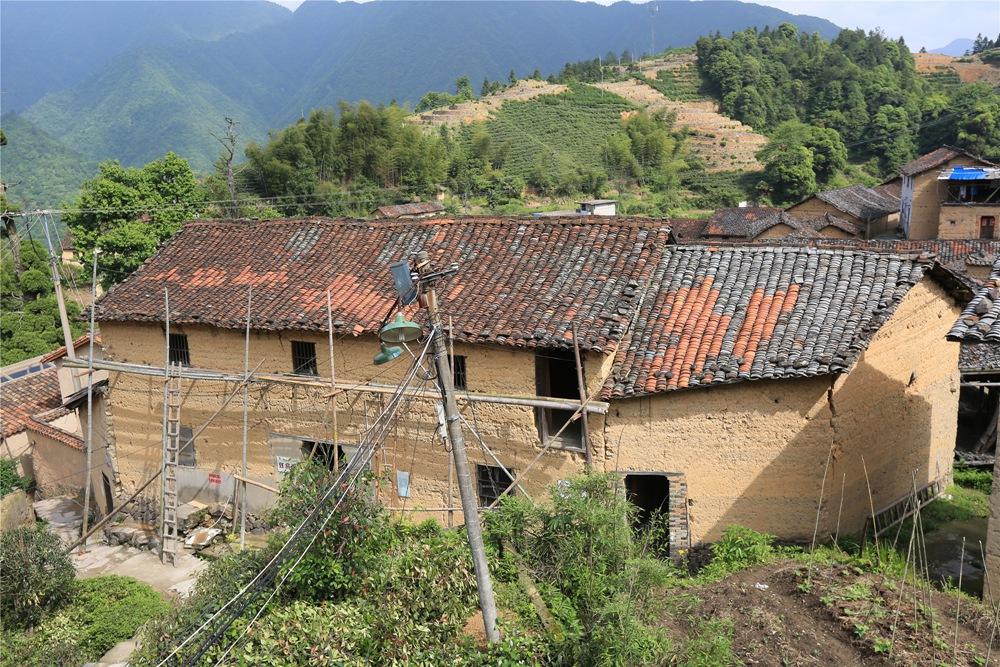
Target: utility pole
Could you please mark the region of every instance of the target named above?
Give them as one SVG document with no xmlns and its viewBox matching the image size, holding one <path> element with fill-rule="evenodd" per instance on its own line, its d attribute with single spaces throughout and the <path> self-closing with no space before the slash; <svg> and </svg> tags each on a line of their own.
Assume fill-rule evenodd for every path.
<svg viewBox="0 0 1000 667">
<path fill-rule="evenodd" d="M 454 395 L 452 370 L 437 304 L 437 296 L 433 285 L 439 277 L 453 273 L 455 269 L 433 272 L 427 252 L 421 250 L 417 256 L 417 270 L 423 295 L 423 304 L 426 308 L 432 329 L 434 357 L 443 402 L 448 434 L 451 444 L 470 549 L 472 553 L 481 610 L 488 642 L 495 643 L 500 639 L 497 627 L 497 615 L 495 599 L 482 538 L 478 501 L 473 489 L 458 407 Z"/>
<path fill-rule="evenodd" d="M 61 322 L 66 350 L 66 354 L 69 359 L 75 359 L 75 353 L 72 334 L 69 323 L 63 295 L 59 270 L 59 261 L 55 254 L 47 219 L 48 211 L 41 211 L 41 218 L 49 251 L 49 260 L 56 299 Z"/>
<path fill-rule="evenodd" d="M 249 353 L 250 337 L 252 286 L 249 286 L 247 296 L 247 310 L 244 353 L 244 366 L 242 419 L 242 449 L 241 472 L 244 480 L 248 477 L 247 465 L 248 431 L 249 387 Z M 242 550 L 245 546 L 247 500 L 247 485 L 243 480 L 241 488 L 242 492 L 240 498 L 240 546 Z"/>
<path fill-rule="evenodd" d="M 86 535 L 88 530 L 92 476 L 93 428 L 93 378 L 96 296 L 97 268 L 97 256 L 100 251 L 96 246 L 93 250 L 92 271 L 92 301 L 90 311 L 88 361 L 87 402 L 87 431 L 85 444 L 86 450 L 84 504 L 82 530 L 82 534 Z M 81 545 L 81 552 L 86 551 L 86 540 Z"/>
</svg>

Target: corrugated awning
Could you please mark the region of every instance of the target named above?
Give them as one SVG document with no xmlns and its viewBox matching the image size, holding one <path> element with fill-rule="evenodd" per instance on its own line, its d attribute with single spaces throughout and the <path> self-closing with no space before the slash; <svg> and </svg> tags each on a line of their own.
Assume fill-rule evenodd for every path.
<svg viewBox="0 0 1000 667">
<path fill-rule="evenodd" d="M 993 180 L 1000 179 L 1000 169 L 987 167 L 955 167 L 941 173 L 938 180 L 961 181 Z"/>
</svg>

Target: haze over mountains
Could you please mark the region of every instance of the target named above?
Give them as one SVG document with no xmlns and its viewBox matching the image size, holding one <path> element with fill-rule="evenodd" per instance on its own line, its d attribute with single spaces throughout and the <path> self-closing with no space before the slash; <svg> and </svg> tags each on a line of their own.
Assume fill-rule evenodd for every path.
<svg viewBox="0 0 1000 667">
<path fill-rule="evenodd" d="M 566 62 L 630 50 L 633 54 L 692 44 L 700 35 L 789 22 L 830 39 L 839 29 L 827 20 L 789 14 L 769 7 L 735 2 L 662 2 L 654 13 L 649 6 L 621 2 L 610 6 L 573 2 L 377 2 L 365 3 L 307 2 L 293 12 L 268 2 L 4 2 L 0 46 L 4 112 L 14 112 L 65 146 L 66 152 L 92 160 L 116 158 L 127 164 L 141 164 L 174 149 L 200 169 L 209 169 L 219 149 L 211 133 L 221 131 L 225 115 L 239 120 L 241 140 L 260 139 L 312 108 L 356 100 L 415 102 L 429 89 L 451 89 L 457 76 L 468 74 L 477 90 L 482 78 L 505 79 L 511 70 L 524 77 L 538 67 L 544 75 L 558 70 Z M 10 150 L 18 139 L 8 131 L 6 170 L 25 171 Z"/>
</svg>

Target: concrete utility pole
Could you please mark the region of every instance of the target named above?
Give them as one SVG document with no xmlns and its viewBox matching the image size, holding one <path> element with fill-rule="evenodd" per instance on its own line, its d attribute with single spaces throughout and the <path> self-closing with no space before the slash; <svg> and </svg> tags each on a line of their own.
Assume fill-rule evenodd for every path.
<svg viewBox="0 0 1000 667">
<path fill-rule="evenodd" d="M 66 354 L 69 359 L 75 359 L 75 353 L 72 334 L 68 320 L 59 271 L 59 261 L 56 256 L 50 234 L 46 211 L 41 211 L 41 218 L 49 251 L 49 260 L 57 303 L 66 349 Z"/>
<path fill-rule="evenodd" d="M 85 468 L 84 510 L 83 515 L 82 534 L 86 535 L 88 531 L 92 477 L 93 425 L 93 368 L 95 325 L 96 297 L 97 267 L 97 256 L 100 251 L 96 246 L 93 250 L 92 271 L 92 301 L 90 311 L 88 361 L 87 400 L 87 429 L 85 445 L 86 449 Z M 81 552 L 86 551 L 86 541 L 81 546 Z"/>
<path fill-rule="evenodd" d="M 494 644 L 500 639 L 497 627 L 497 614 L 494 594 L 482 538 L 478 501 L 472 485 L 464 437 L 460 422 L 461 418 L 454 395 L 452 370 L 438 310 L 436 293 L 434 286 L 436 279 L 450 272 L 433 272 L 426 252 L 421 250 L 417 257 L 417 268 L 424 302 L 432 328 L 434 359 L 443 401 L 445 416 L 457 477 L 469 544 L 472 553 L 480 604 L 487 640 Z"/>
</svg>

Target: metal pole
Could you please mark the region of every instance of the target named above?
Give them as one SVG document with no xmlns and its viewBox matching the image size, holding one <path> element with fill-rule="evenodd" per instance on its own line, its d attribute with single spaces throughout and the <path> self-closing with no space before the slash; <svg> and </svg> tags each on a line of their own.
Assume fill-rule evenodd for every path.
<svg viewBox="0 0 1000 667">
<path fill-rule="evenodd" d="M 478 501 L 473 489 L 458 408 L 454 395 L 452 371 L 448 358 L 448 352 L 437 307 L 436 293 L 431 280 L 424 294 L 426 307 L 432 330 L 435 363 L 444 406 L 446 422 L 454 460 L 468 539 L 472 555 L 485 631 L 488 642 L 495 643 L 500 639 L 497 627 L 497 615 L 494 594 L 482 538 Z M 422 275 L 429 272 L 429 259 L 425 251 L 420 251 L 417 270 Z"/>
<path fill-rule="evenodd" d="M 63 295 L 59 270 L 59 261 L 56 256 L 50 234 L 46 212 L 42 212 L 41 218 L 49 252 L 49 261 L 57 303 L 66 349 L 66 354 L 69 359 L 75 359 L 75 350 L 73 346 L 73 338 L 69 323 Z M 78 380 L 74 375 L 74 386 L 79 389 Z"/>
<path fill-rule="evenodd" d="M 165 346 L 164 381 L 162 409 L 162 433 L 161 468 L 158 474 L 161 481 L 160 508 L 160 535 L 163 535 L 165 515 L 164 509 L 165 505 L 166 484 L 164 472 L 167 460 L 168 426 L 168 410 L 170 359 L 170 320 L 169 297 L 168 289 L 164 287 L 164 311 L 165 333 Z M 161 537 L 159 548 L 159 556 L 162 563 L 163 560 L 163 550 L 164 542 Z"/>
<path fill-rule="evenodd" d="M 252 286 L 248 287 L 244 355 L 243 417 L 242 424 L 242 449 L 241 470 L 243 479 L 247 478 L 248 419 L 249 399 L 249 360 L 250 326 L 252 291 Z M 240 506 L 240 545 L 241 549 L 245 546 L 247 494 L 246 483 L 244 482 L 241 487 Z"/>
<path fill-rule="evenodd" d="M 327 312 L 328 334 L 328 350 L 330 359 L 331 371 L 331 400 L 333 435 L 333 452 L 334 466 L 335 470 L 339 470 L 340 464 L 339 456 L 338 429 L 336 373 L 336 368 L 334 350 L 331 292 L 327 289 Z"/>
<path fill-rule="evenodd" d="M 572 325 L 573 342 L 580 400 L 582 402 L 586 401 L 587 395 L 579 346 L 577 328 L 575 322 Z M 588 471 L 592 469 L 592 455 L 590 444 L 587 413 L 580 414 L 581 424 L 582 444 L 584 449 L 586 465 Z"/>
<path fill-rule="evenodd" d="M 96 288 L 97 274 L 97 256 L 100 250 L 95 247 L 93 251 L 92 274 L 92 301 L 90 311 L 88 361 L 87 406 L 87 433 L 85 445 L 86 449 L 84 500 L 82 534 L 86 534 L 88 530 L 91 488 L 93 439 L 93 363 L 94 351 Z M 85 541 L 81 546 L 81 553 L 87 549 Z"/>
</svg>

